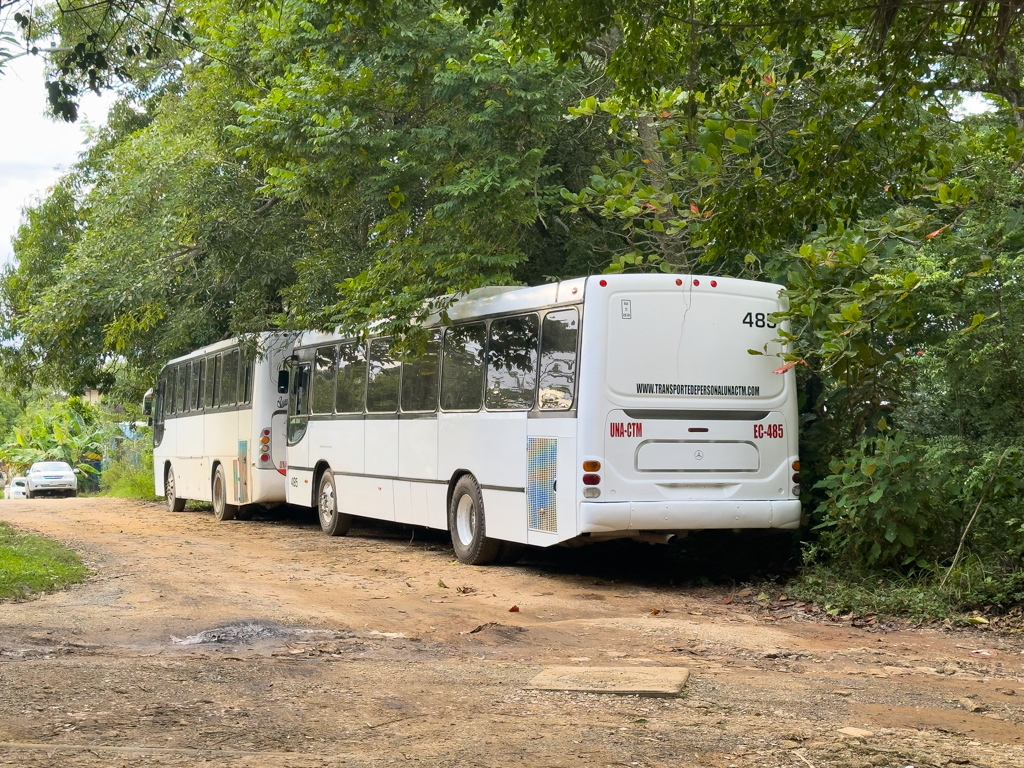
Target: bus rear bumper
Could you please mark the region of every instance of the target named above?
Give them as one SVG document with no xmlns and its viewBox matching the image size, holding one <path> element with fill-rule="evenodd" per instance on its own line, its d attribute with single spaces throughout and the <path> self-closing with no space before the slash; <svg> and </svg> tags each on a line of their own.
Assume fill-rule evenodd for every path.
<svg viewBox="0 0 1024 768">
<path fill-rule="evenodd" d="M 580 504 L 580 533 L 598 533 L 623 531 L 686 530 L 752 528 L 797 529 L 802 515 L 799 499 L 782 500 L 683 500 L 648 502 L 584 502 Z"/>
</svg>

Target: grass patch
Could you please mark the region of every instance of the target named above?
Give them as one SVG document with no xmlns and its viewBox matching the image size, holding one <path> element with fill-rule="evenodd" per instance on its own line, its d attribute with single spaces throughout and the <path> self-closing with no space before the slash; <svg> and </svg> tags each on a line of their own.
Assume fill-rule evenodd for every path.
<svg viewBox="0 0 1024 768">
<path fill-rule="evenodd" d="M 113 461 L 103 472 L 100 479 L 100 489 L 103 495 L 115 497 L 149 501 L 158 501 L 162 499 L 154 494 L 154 475 L 152 461 L 152 454 L 143 457 L 142 466 L 134 467 L 124 461 Z"/>
<path fill-rule="evenodd" d="M 987 574 L 979 557 L 966 557 L 942 584 L 947 570 L 938 566 L 906 575 L 890 571 L 854 573 L 849 570 L 818 564 L 807 566 L 787 589 L 789 595 L 797 599 L 816 603 L 833 616 L 851 613 L 859 616 L 874 615 L 882 617 L 909 619 L 920 624 L 944 619 L 954 626 L 982 623 L 978 617 L 991 619 L 1008 615 L 1019 619 L 1024 601 L 1024 573 Z"/>
<path fill-rule="evenodd" d="M 0 523 L 0 599 L 23 598 L 34 593 L 52 592 L 85 579 L 88 575 L 88 571 L 76 553 L 53 540 L 17 531 L 6 523 Z"/>
</svg>

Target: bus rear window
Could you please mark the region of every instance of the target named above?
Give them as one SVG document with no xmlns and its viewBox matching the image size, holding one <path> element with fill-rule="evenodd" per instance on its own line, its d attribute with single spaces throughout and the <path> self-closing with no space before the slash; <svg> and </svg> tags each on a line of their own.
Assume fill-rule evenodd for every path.
<svg viewBox="0 0 1024 768">
<path fill-rule="evenodd" d="M 573 403 L 576 367 L 578 328 L 578 314 L 576 308 L 547 313 L 543 322 L 541 344 L 539 395 L 539 407 L 544 410 L 565 410 L 571 408 Z"/>
</svg>

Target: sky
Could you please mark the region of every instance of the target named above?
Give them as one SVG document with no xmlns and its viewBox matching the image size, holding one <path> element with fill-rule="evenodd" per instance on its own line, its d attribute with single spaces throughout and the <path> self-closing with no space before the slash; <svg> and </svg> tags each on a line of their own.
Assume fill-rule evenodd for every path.
<svg viewBox="0 0 1024 768">
<path fill-rule="evenodd" d="M 22 56 L 6 64 L 0 71 L 0 103 L 4 117 L 0 122 L 0 266 L 9 262 L 13 255 L 10 242 L 21 220 L 22 208 L 44 193 L 77 159 L 84 147 L 86 122 L 101 126 L 115 98 L 111 93 L 101 97 L 90 93 L 81 101 L 78 123 L 70 124 L 54 120 L 46 115 L 46 96 L 43 58 L 39 56 Z"/>
</svg>

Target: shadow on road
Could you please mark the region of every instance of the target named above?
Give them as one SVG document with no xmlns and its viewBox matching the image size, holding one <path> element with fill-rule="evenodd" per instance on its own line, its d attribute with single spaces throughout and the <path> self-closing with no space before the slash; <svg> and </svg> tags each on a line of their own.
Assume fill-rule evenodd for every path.
<svg viewBox="0 0 1024 768">
<path fill-rule="evenodd" d="M 698 586 L 756 580 L 783 580 L 794 574 L 799 564 L 799 533 L 790 531 L 734 531 L 710 530 L 693 532 L 666 545 L 642 543 L 624 539 L 572 547 L 530 548 L 517 566 L 534 569 L 540 573 L 585 576 L 612 582 L 627 582 L 645 586 Z M 411 547 L 452 551 L 448 532 L 357 517 L 350 533 L 352 537 L 406 542 Z M 284 506 L 255 513 L 254 521 L 259 524 L 309 530 L 309 535 L 320 535 L 317 513 L 309 508 Z M 197 512 L 208 512 L 208 507 L 193 510 Z"/>
</svg>

